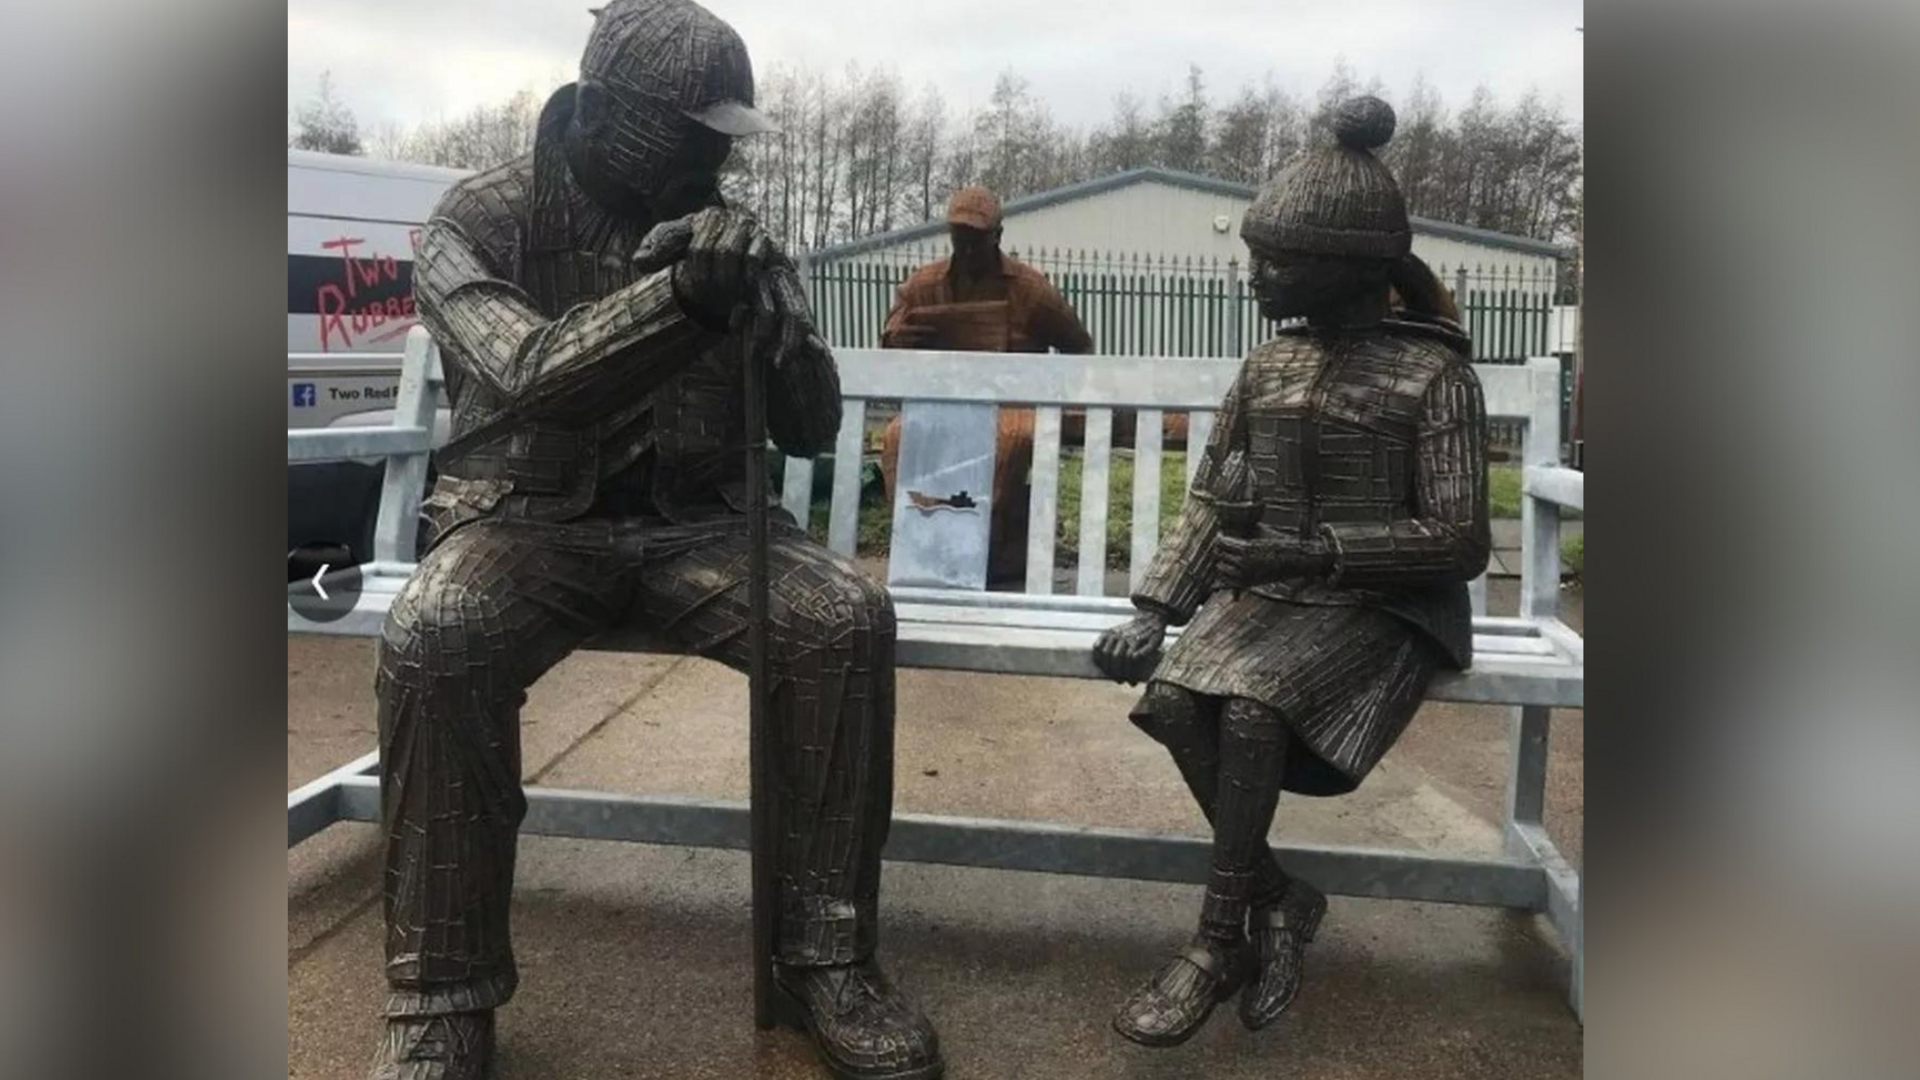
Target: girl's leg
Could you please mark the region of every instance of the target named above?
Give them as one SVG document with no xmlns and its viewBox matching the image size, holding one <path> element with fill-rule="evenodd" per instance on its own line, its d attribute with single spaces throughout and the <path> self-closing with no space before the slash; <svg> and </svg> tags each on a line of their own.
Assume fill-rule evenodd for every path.
<svg viewBox="0 0 1920 1080">
<path fill-rule="evenodd" d="M 1259 703 L 1237 698 L 1226 702 L 1220 724 L 1218 786 L 1215 797 L 1213 858 L 1199 929 L 1202 936 L 1227 946 L 1244 941 L 1247 912 L 1254 895 L 1260 866 L 1273 863 L 1265 841 L 1276 809 L 1289 734 L 1279 714 Z"/>
<path fill-rule="evenodd" d="M 1182 717 L 1193 724 L 1185 736 L 1167 741 L 1203 808 L 1212 807 L 1214 855 L 1198 933 L 1127 1001 L 1113 1021 L 1117 1032 L 1149 1047 L 1178 1045 L 1198 1031 L 1217 1004 L 1237 991 L 1249 973 L 1245 931 L 1248 909 L 1261 866 L 1278 872 L 1264 841 L 1277 801 L 1288 735 L 1278 715 L 1255 703 L 1230 699 L 1220 717 L 1218 708 L 1159 710 L 1162 732 L 1179 737 Z M 1210 741 L 1196 736 L 1201 727 L 1216 734 Z M 1161 705 L 1177 700 L 1161 692 Z M 1189 693 L 1186 701 L 1201 702 Z"/>
<path fill-rule="evenodd" d="M 1221 700 L 1202 696 L 1175 685 L 1153 681 L 1132 714 L 1133 722 L 1167 749 L 1210 826 L 1215 823 L 1222 747 Z M 1289 881 L 1262 835 L 1257 838 L 1259 854 L 1254 863 L 1251 901 L 1255 908 L 1276 902 L 1286 889 Z"/>
</svg>

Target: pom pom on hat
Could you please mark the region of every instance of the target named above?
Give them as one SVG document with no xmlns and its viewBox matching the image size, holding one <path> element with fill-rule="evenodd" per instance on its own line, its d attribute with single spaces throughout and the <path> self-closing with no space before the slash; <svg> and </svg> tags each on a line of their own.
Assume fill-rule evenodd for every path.
<svg viewBox="0 0 1920 1080">
<path fill-rule="evenodd" d="M 1287 252 L 1397 259 L 1411 250 L 1411 228 L 1403 197 L 1388 167 L 1372 152 L 1389 142 L 1397 123 L 1393 109 L 1377 97 L 1363 94 L 1339 103 L 1328 116 L 1328 127 L 1336 142 L 1323 141 L 1299 154 L 1281 174 L 1263 187 L 1242 219 L 1240 234 L 1255 252 Z"/>
<path fill-rule="evenodd" d="M 1363 95 L 1343 101 L 1334 111 L 1329 125 L 1335 138 L 1343 147 L 1358 151 L 1371 151 L 1387 144 L 1396 129 L 1396 116 L 1391 107 L 1381 99 L 1370 95 Z"/>
</svg>

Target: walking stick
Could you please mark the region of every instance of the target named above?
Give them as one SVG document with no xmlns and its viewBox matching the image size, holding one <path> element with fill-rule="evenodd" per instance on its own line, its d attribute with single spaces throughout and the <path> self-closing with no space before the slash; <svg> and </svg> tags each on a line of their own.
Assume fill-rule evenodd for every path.
<svg viewBox="0 0 1920 1080">
<path fill-rule="evenodd" d="M 757 1028 L 773 1027 L 773 962 L 776 914 L 775 799 L 769 702 L 769 579 L 765 396 L 760 359 L 756 356 L 750 318 L 742 327 L 748 516 L 749 668 L 750 850 L 752 893 L 754 1019 Z"/>
</svg>

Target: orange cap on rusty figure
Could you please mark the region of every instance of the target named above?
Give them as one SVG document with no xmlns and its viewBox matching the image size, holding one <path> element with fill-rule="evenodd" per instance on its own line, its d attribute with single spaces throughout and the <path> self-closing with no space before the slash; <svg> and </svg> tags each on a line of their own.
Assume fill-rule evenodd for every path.
<svg viewBox="0 0 1920 1080">
<path fill-rule="evenodd" d="M 956 190 L 950 198 L 947 216 L 948 225 L 959 225 L 989 232 L 1000 229 L 1002 225 L 1001 207 L 998 198 L 986 188 L 978 185 L 970 185 Z"/>
</svg>

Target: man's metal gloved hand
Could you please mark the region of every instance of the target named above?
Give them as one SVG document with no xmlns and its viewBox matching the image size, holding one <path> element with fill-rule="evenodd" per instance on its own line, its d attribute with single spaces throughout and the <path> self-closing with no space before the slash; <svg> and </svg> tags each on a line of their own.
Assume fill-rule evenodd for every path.
<svg viewBox="0 0 1920 1080">
<path fill-rule="evenodd" d="M 796 268 L 783 258 L 781 262 L 768 267 L 756 281 L 747 314 L 755 354 L 777 371 L 803 355 L 817 361 L 830 356 L 830 349 L 813 324 L 811 312 Z"/>
<path fill-rule="evenodd" d="M 632 259 L 634 269 L 644 274 L 672 266 L 674 295 L 696 320 L 719 332 L 735 329 L 746 321 L 755 341 L 755 352 L 777 368 L 804 350 L 826 353 L 828 347 L 815 330 L 796 267 L 749 214 L 718 208 L 710 208 L 654 227 L 641 242 Z"/>
<path fill-rule="evenodd" d="M 728 329 L 738 308 L 752 300 L 757 282 L 771 266 L 791 264 L 752 215 L 720 208 L 706 208 L 688 216 L 659 224 L 646 235 L 631 258 L 635 271 L 645 274 L 672 266 L 672 283 L 677 300 L 697 319 L 712 328 Z"/>
</svg>

